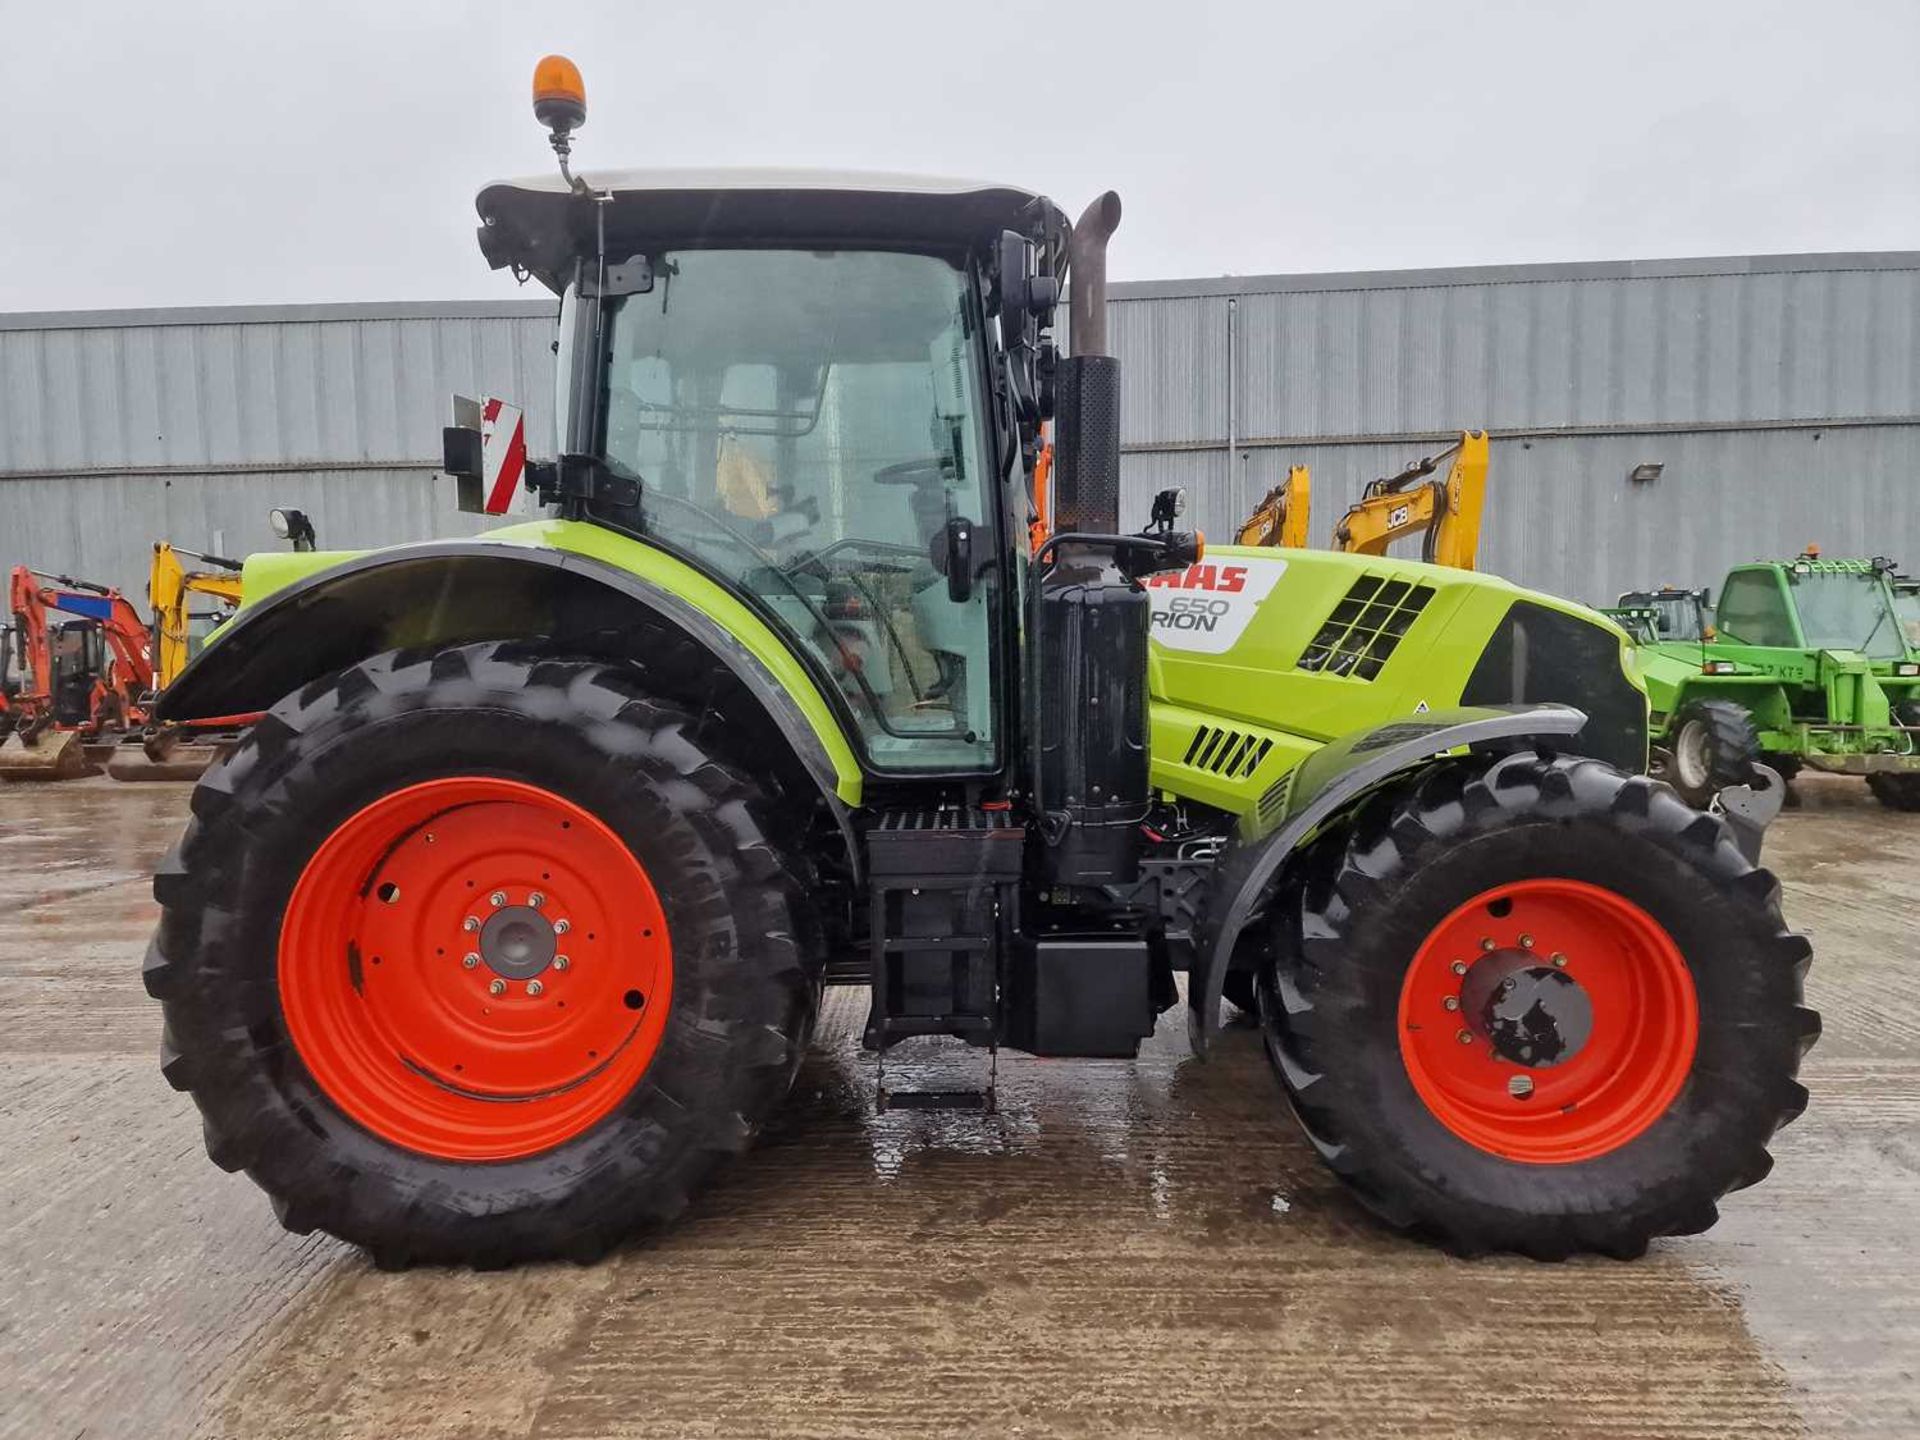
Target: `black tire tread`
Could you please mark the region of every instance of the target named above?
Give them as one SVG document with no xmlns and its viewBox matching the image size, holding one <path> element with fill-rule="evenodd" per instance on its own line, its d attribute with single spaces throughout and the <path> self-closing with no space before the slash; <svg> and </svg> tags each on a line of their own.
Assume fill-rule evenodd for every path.
<svg viewBox="0 0 1920 1440">
<path fill-rule="evenodd" d="M 1679 794 L 1697 809 L 1704 809 L 1721 789 L 1749 783 L 1754 778 L 1754 766 L 1763 759 L 1757 728 L 1749 709 L 1733 701 L 1709 699 L 1686 702 L 1676 713 L 1668 730 L 1676 751 L 1682 728 L 1695 719 L 1705 724 L 1709 737 L 1707 785 L 1704 790 L 1694 790 L 1680 783 L 1677 768 L 1667 777 Z"/>
<path fill-rule="evenodd" d="M 811 1033 L 819 998 L 818 928 L 794 864 L 778 843 L 765 792 L 745 773 L 693 739 L 694 723 L 684 710 L 648 696 L 628 666 L 550 655 L 531 642 L 490 642 L 441 650 L 388 652 L 312 684 L 281 701 L 194 790 L 187 830 L 155 875 L 162 919 L 144 965 L 143 982 L 164 1009 L 163 1070 L 169 1083 L 192 1094 L 201 1111 L 208 1155 L 225 1170 L 245 1169 L 269 1194 L 282 1223 L 297 1234 L 322 1229 L 365 1247 L 383 1269 L 430 1261 L 492 1268 L 536 1258 L 594 1259 L 644 1225 L 673 1219 L 719 1163 L 743 1151 L 792 1083 Z M 312 789 L 318 756 L 302 737 L 415 709 L 477 706 L 507 712 L 529 723 L 563 723 L 598 765 L 640 771 L 700 837 L 706 871 L 723 896 L 736 943 L 729 962 L 755 983 L 711 987 L 691 1028 L 701 1046 L 726 1050 L 727 1064 L 711 1066 L 712 1083 L 672 1097 L 698 1113 L 689 1129 L 699 1137 L 662 1168 L 612 1144 L 594 1153 L 594 1170 L 565 1185 L 546 1174 L 541 1184 L 490 1184 L 501 1168 L 423 1161 L 429 1182 L 412 1188 L 356 1181 L 370 1136 L 353 1156 L 335 1152 L 350 1123 L 337 1116 L 327 1139 L 308 1144 L 270 1078 L 289 1063 L 290 1046 L 275 1023 L 238 1023 L 230 995 L 254 875 L 255 836 L 272 828 L 293 795 Z M 510 1163 L 514 1175 L 571 1152 L 573 1140 L 556 1152 Z"/>
<path fill-rule="evenodd" d="M 1804 1110 L 1808 1095 L 1795 1078 L 1799 1060 L 1821 1032 L 1818 1014 L 1800 1003 L 1811 946 L 1780 919 L 1778 883 L 1768 871 L 1747 865 L 1719 819 L 1691 811 L 1669 787 L 1589 760 L 1524 753 L 1495 762 L 1479 760 L 1436 765 L 1410 786 L 1376 792 L 1350 819 L 1315 841 L 1287 878 L 1275 905 L 1276 959 L 1261 978 L 1267 1048 L 1276 1073 L 1309 1140 L 1366 1207 L 1387 1223 L 1468 1256 L 1506 1249 L 1553 1261 L 1584 1252 L 1632 1258 L 1658 1236 L 1695 1233 L 1715 1223 L 1719 1196 L 1765 1177 L 1772 1163 L 1765 1141 Z M 1777 1015 L 1779 1068 L 1766 1076 L 1749 1103 L 1765 1115 L 1738 1153 L 1715 1156 L 1696 1189 L 1631 1213 L 1567 1215 L 1514 1229 L 1448 1196 L 1444 1177 L 1429 1185 L 1409 1185 L 1404 1168 L 1380 1160 L 1395 1139 L 1358 1129 L 1349 1091 L 1328 1078 L 1346 1062 L 1328 1018 L 1350 1018 L 1359 1005 L 1348 938 L 1353 918 L 1390 901 L 1399 882 L 1423 857 L 1496 827 L 1520 812 L 1548 818 L 1605 815 L 1650 843 L 1684 858 L 1714 887 L 1756 911 L 1769 936 L 1757 961 L 1776 967 L 1792 1001 Z"/>
</svg>

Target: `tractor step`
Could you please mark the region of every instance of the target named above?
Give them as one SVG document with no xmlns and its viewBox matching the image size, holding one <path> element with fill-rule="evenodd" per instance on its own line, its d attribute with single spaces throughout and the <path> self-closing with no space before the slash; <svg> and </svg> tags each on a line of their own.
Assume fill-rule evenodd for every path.
<svg viewBox="0 0 1920 1440">
<path fill-rule="evenodd" d="M 1015 927 L 1026 830 L 1008 812 L 949 808 L 883 812 L 868 830 L 869 892 L 868 954 L 872 1001 L 864 1039 L 868 1048 L 880 1051 L 908 1037 L 947 1035 L 990 1046 L 1000 1034 L 1001 938 Z"/>
<path fill-rule="evenodd" d="M 925 1091 L 891 1091 L 883 1085 L 877 1091 L 877 1107 L 880 1112 L 891 1110 L 962 1110 L 992 1113 L 996 1110 L 996 1095 L 994 1087 L 975 1090 Z"/>
</svg>

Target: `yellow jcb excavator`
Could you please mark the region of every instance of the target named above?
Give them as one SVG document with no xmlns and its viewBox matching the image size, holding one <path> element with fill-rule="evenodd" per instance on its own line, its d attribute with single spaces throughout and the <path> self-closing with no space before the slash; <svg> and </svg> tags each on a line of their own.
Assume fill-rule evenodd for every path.
<svg viewBox="0 0 1920 1440">
<path fill-rule="evenodd" d="M 155 688 L 162 691 L 172 683 L 191 657 L 191 621 L 208 617 L 189 612 L 190 596 L 207 595 L 222 603 L 223 610 L 213 617 L 221 619 L 241 602 L 240 563 L 209 554 L 179 549 L 162 540 L 155 543 L 149 581 L 149 598 L 153 613 Z M 182 563 L 181 556 L 219 568 L 188 571 Z"/>
<path fill-rule="evenodd" d="M 1291 466 L 1286 482 L 1270 490 L 1239 528 L 1234 543 L 1244 546 L 1269 546 L 1287 548 L 1305 548 L 1308 543 L 1311 480 L 1309 466 Z"/>
<path fill-rule="evenodd" d="M 1372 481 L 1334 529 L 1334 548 L 1351 553 L 1383 555 L 1394 540 L 1411 533 L 1422 533 L 1422 560 L 1469 570 L 1475 569 L 1488 465 L 1488 437 L 1484 431 L 1467 431 L 1452 447 L 1419 461 L 1397 475 Z M 1445 460 L 1451 461 L 1444 480 L 1427 480 Z"/>
<path fill-rule="evenodd" d="M 192 627 L 195 620 L 223 621 L 239 604 L 241 596 L 240 562 L 214 555 L 178 548 L 163 540 L 154 543 L 148 583 L 154 692 L 162 692 L 173 683 L 192 656 Z M 107 763 L 108 775 L 122 781 L 190 779 L 198 776 L 236 742 L 240 730 L 255 717 L 233 716 L 190 727 L 160 725 L 148 727 L 139 744 L 122 746 Z M 197 612 L 189 607 L 194 596 L 206 596 L 220 603 L 218 609 Z M 213 568 L 187 570 L 182 557 Z"/>
<path fill-rule="evenodd" d="M 1423 534 L 1422 560 L 1469 570 L 1475 569 L 1488 467 L 1489 441 L 1484 431 L 1467 431 L 1448 449 L 1420 460 L 1397 475 L 1373 480 L 1334 528 L 1333 550 L 1383 556 L 1394 541 L 1411 533 Z M 1235 542 L 1242 545 L 1303 548 L 1307 545 L 1311 482 L 1308 467 L 1294 466 L 1285 484 L 1270 491 L 1240 527 Z M 1444 479 L 1428 480 L 1444 463 L 1450 461 Z"/>
</svg>

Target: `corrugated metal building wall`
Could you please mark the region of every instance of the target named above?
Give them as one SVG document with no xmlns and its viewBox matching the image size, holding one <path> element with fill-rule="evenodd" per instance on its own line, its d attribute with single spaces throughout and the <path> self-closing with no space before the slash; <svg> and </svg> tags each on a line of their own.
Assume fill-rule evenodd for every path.
<svg viewBox="0 0 1920 1440">
<path fill-rule="evenodd" d="M 1443 446 L 1459 428 L 1487 428 L 1494 435 L 1481 566 L 1533 586 L 1595 602 L 1644 583 L 1717 583 L 1731 563 L 1820 543 L 1828 554 L 1892 554 L 1920 567 L 1920 253 L 1479 268 L 1147 283 L 1116 287 L 1110 325 L 1124 368 L 1125 493 L 1139 514 L 1153 489 L 1184 484 L 1199 524 L 1221 536 L 1294 464 L 1309 464 L 1314 478 L 1314 543 L 1321 544 L 1363 485 Z M 1631 483 L 1628 471 L 1648 461 L 1665 466 L 1657 482 Z"/>
<path fill-rule="evenodd" d="M 476 531 L 484 523 L 455 510 L 450 482 L 438 476 L 440 437 L 453 393 L 515 396 L 527 408 L 530 437 L 551 434 L 551 302 L 239 308 L 0 316 L 0 568 L 22 562 L 119 585 L 133 596 L 144 596 L 149 545 L 161 537 L 190 548 L 234 555 L 278 546 L 267 525 L 268 509 L 287 504 L 308 511 L 325 546 L 360 547 Z"/>
<path fill-rule="evenodd" d="M 1729 563 L 1818 541 L 1831 553 L 1887 553 L 1920 564 L 1920 253 L 1897 253 L 1239 278 L 1115 285 L 1111 329 L 1126 379 L 1124 473 L 1129 514 L 1143 518 L 1153 489 L 1185 484 L 1198 522 L 1219 538 L 1295 463 L 1314 468 L 1316 544 L 1366 481 L 1440 447 L 1454 429 L 1485 426 L 1495 434 L 1483 567 L 1589 601 L 1644 582 L 1716 583 Z M 451 392 L 520 398 L 537 451 L 550 433 L 551 302 L 535 301 L 0 316 L 0 568 L 23 560 L 141 589 L 151 539 L 233 553 L 273 545 L 264 517 L 274 503 L 308 509 L 328 546 L 374 545 L 480 528 L 456 512 L 435 458 Z M 1626 475 L 1643 461 L 1665 465 L 1659 481 L 1633 485 Z"/>
</svg>

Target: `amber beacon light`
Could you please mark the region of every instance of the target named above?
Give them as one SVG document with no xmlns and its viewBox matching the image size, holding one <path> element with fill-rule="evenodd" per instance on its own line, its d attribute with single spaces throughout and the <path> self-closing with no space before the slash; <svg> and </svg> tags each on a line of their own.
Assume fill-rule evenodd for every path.
<svg viewBox="0 0 1920 1440">
<path fill-rule="evenodd" d="M 532 91 L 534 113 L 538 121 L 557 134 L 565 134 L 582 126 L 586 117 L 586 100 L 583 80 L 577 66 L 565 56 L 549 55 L 540 60 L 535 67 Z"/>
</svg>

